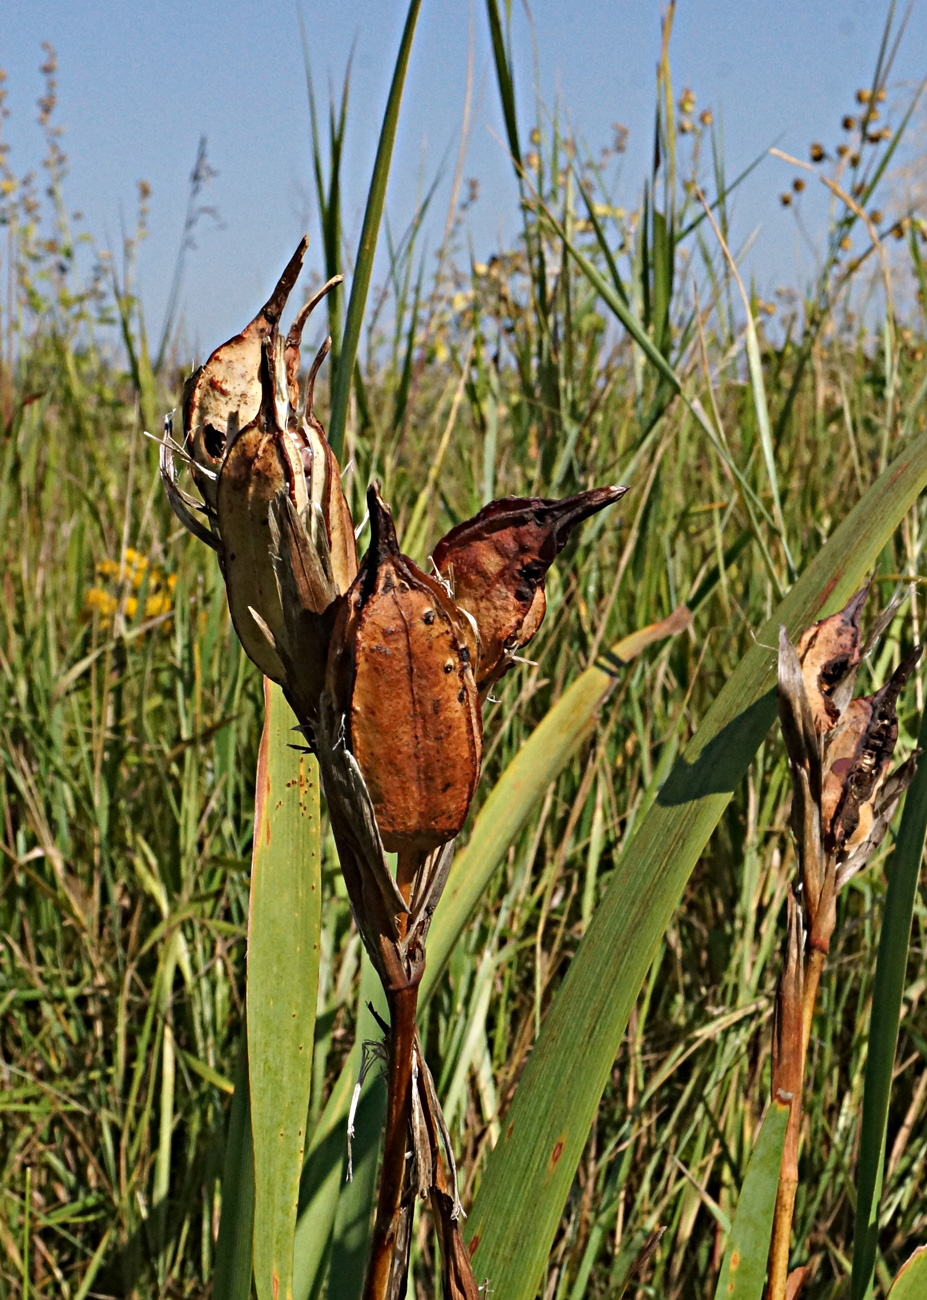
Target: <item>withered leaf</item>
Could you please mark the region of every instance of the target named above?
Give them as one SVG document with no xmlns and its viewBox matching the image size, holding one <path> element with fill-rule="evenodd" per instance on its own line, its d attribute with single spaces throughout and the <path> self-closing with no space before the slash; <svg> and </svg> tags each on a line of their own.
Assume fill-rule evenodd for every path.
<svg viewBox="0 0 927 1300">
<path fill-rule="evenodd" d="M 547 571 L 565 544 L 572 529 L 586 518 L 620 499 L 628 489 L 622 485 L 594 489 L 560 501 L 541 498 L 505 498 L 490 503 L 471 519 L 456 526 L 436 545 L 433 558 L 436 568 L 451 587 L 455 602 L 475 619 L 481 644 L 476 683 L 482 693 L 509 669 L 516 651 L 530 642 L 540 626 L 546 609 L 544 583 Z"/>
<path fill-rule="evenodd" d="M 885 686 L 873 694 L 850 702 L 827 747 L 822 798 L 822 819 L 826 848 L 831 852 L 848 852 L 865 840 L 873 827 L 876 796 L 888 770 L 898 735 L 896 704 L 900 693 L 921 656 L 921 647 L 916 647 L 904 659 Z"/>
<path fill-rule="evenodd" d="M 328 670 L 329 689 L 347 715 L 349 743 L 369 789 L 384 846 L 391 851 L 428 851 L 454 837 L 464 823 L 478 778 L 483 751 L 479 702 L 462 617 L 440 584 L 420 571 L 399 549 L 391 515 L 374 484 L 368 492 L 372 542 L 333 631 Z"/>
<path fill-rule="evenodd" d="M 813 625 L 802 634 L 796 648 L 815 725 L 819 732 L 829 731 L 837 722 L 850 697 L 861 655 L 860 617 L 870 590 L 868 583 L 837 613 Z"/>
<path fill-rule="evenodd" d="M 274 342 L 288 297 L 299 276 L 309 240 L 304 236 L 286 267 L 269 299 L 243 331 L 213 351 L 205 363 L 194 372 L 185 385 L 183 399 L 183 421 L 186 449 L 191 457 L 194 480 L 208 505 L 215 509 L 217 492 L 216 477 L 230 437 L 252 423 L 257 417 L 262 401 L 260 374 L 262 351 L 266 341 Z"/>
</svg>

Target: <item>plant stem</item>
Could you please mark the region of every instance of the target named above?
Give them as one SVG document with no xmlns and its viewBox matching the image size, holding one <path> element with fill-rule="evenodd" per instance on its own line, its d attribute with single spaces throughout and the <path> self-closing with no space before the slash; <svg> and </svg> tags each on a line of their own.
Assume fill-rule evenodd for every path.
<svg viewBox="0 0 927 1300">
<path fill-rule="evenodd" d="M 405 985 L 387 987 L 385 991 L 390 1014 L 386 1121 L 378 1200 L 362 1300 L 400 1300 L 405 1294 L 415 1189 L 407 1177 L 407 1153 L 410 1147 L 411 1097 L 416 1008 L 422 969 L 420 963 Z"/>
<path fill-rule="evenodd" d="M 804 1082 L 811 1028 L 822 974 L 827 954 L 821 947 L 812 945 L 804 971 L 801 1007 L 801 1050 L 798 1085 L 793 1092 L 777 1196 L 770 1252 L 769 1275 L 767 1300 L 785 1300 L 789 1270 L 791 1234 L 798 1180 L 798 1156 Z"/>
</svg>

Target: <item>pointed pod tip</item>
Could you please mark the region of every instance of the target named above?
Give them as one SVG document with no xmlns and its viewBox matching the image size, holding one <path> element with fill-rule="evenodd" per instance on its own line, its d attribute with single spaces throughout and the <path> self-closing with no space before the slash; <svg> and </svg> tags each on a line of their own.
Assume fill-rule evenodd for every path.
<svg viewBox="0 0 927 1300">
<path fill-rule="evenodd" d="M 368 554 L 371 558 L 374 566 L 378 566 L 389 555 L 398 555 L 400 552 L 391 510 L 383 498 L 379 481 L 374 481 L 369 486 L 366 494 L 371 528 L 371 540 Z"/>
<path fill-rule="evenodd" d="M 303 263 L 308 246 L 308 234 L 303 236 L 281 275 L 271 295 L 262 309 L 263 316 L 275 327 L 279 321 L 289 296 L 302 270 Z"/>
</svg>

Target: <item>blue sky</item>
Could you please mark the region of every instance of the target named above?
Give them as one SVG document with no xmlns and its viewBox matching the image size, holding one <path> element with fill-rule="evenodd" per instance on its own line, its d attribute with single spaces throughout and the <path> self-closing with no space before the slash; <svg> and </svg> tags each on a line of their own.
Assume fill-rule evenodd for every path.
<svg viewBox="0 0 927 1300">
<path fill-rule="evenodd" d="M 307 100 L 296 0 L 229 0 L 225 3 L 113 0 L 5 0 L 0 60 L 8 75 L 10 119 L 3 126 L 17 174 L 38 164 L 43 144 L 35 120 L 44 39 L 56 46 L 60 63 L 58 120 L 66 127 L 69 206 L 85 213 L 85 225 L 102 246 L 117 247 L 123 222 L 133 222 L 137 180 L 152 184 L 150 236 L 141 253 L 140 280 L 150 333 L 158 333 L 182 226 L 189 174 L 201 134 L 208 138 L 209 160 L 219 173 L 207 194 L 222 216 L 222 228 L 204 226 L 188 265 L 182 308 L 190 341 L 210 347 L 240 327 L 262 301 L 304 229 L 311 235 L 309 266 L 322 265 L 311 188 Z M 855 90 L 870 82 L 887 6 L 855 0 L 680 0 L 671 50 L 675 91 L 690 85 L 699 103 L 722 120 L 730 176 L 771 144 L 805 158 L 810 140 L 839 141 L 841 116 L 853 110 Z M 539 57 L 536 82 L 531 31 L 522 5 L 513 3 L 520 123 L 524 134 L 533 122 L 535 91 L 550 107 L 560 98 L 577 133 L 596 152 L 611 139 L 611 123 L 622 122 L 631 130 L 618 201 L 634 206 L 649 159 L 661 6 L 657 0 L 537 0 L 531 7 Z M 484 5 L 424 0 L 408 77 L 388 204 L 397 228 L 412 214 L 422 161 L 429 179 L 450 148 L 442 196 L 446 199 L 461 120 L 472 29 L 476 106 L 465 175 L 479 179 L 481 195 L 468 220 L 475 253 L 484 258 L 513 234 L 518 213 L 491 64 Z M 340 83 L 352 43 L 356 43 L 347 142 L 345 221 L 352 242 L 356 239 L 405 6 L 400 0 L 343 0 L 340 5 L 301 0 L 318 94 Z M 770 158 L 751 177 L 736 200 L 736 232 L 740 242 L 756 231 L 748 265 L 762 292 L 799 282 L 810 266 L 793 218 L 776 199 L 795 172 Z M 893 76 L 889 104 L 927 73 L 927 0 L 916 0 Z M 823 229 L 826 200 L 814 185 L 802 198 L 804 222 L 813 234 Z M 436 247 L 445 215 L 438 202 L 431 239 Z"/>
</svg>

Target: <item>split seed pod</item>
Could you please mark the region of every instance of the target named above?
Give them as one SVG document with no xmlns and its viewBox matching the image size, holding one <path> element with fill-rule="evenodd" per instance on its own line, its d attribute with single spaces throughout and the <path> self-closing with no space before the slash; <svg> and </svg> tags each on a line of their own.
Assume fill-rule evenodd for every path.
<svg viewBox="0 0 927 1300">
<path fill-rule="evenodd" d="M 191 457 L 194 480 L 208 506 L 216 508 L 216 477 L 226 452 L 230 437 L 253 422 L 258 416 L 262 399 L 260 375 L 262 353 L 265 342 L 276 339 L 280 319 L 290 293 L 300 274 L 308 242 L 304 236 L 280 278 L 270 298 L 244 330 L 216 349 L 186 382 L 183 399 L 184 446 Z"/>
<path fill-rule="evenodd" d="M 278 329 L 288 296 L 300 272 L 307 242 L 302 240 L 268 301 L 247 328 L 216 350 L 188 382 L 184 399 L 185 446 L 202 504 L 179 490 L 170 439 L 162 443 L 161 472 L 170 503 L 184 525 L 219 552 L 234 627 L 247 653 L 264 674 L 283 686 L 303 722 L 310 722 L 322 688 L 335 603 L 346 592 L 358 571 L 353 528 L 337 461 L 311 408 L 315 379 L 331 343 L 326 341 L 313 363 L 302 400 L 298 380 L 300 344 L 304 325 L 313 309 L 341 278 L 330 280 L 302 308 L 284 343 Z"/>
<path fill-rule="evenodd" d="M 298 517 L 306 516 L 308 493 L 298 446 L 281 424 L 269 341 L 263 352 L 262 375 L 263 400 L 257 416 L 231 439 L 217 476 L 216 515 L 222 546 L 221 556 L 232 623 L 247 654 L 267 677 L 284 684 L 288 673 L 277 648 L 286 635 L 285 615 L 275 567 L 275 549 L 271 534 L 271 514 L 275 503 L 284 499 L 291 501 Z M 320 593 L 318 604 L 324 609 L 337 594 L 332 584 Z"/>
<path fill-rule="evenodd" d="M 790 764 L 794 792 L 793 819 L 813 939 L 825 945 L 835 923 L 834 899 L 845 883 L 867 863 L 883 839 L 899 799 L 916 772 L 916 754 L 889 774 L 898 732 L 896 709 L 898 697 L 922 655 L 920 646 L 912 649 L 883 688 L 866 697 L 851 698 L 858 667 L 868 650 L 893 617 L 900 600 L 893 600 L 871 629 L 865 645 L 861 643 L 860 618 L 869 590 L 868 585 L 855 595 L 841 611 L 804 631 L 795 647 L 781 627 L 778 666 L 779 713 Z"/>
<path fill-rule="evenodd" d="M 478 779 L 482 755 L 481 718 L 466 621 L 439 582 L 429 577 L 400 552 L 390 512 L 374 484 L 367 492 L 372 534 L 370 546 L 334 628 L 327 675 L 328 688 L 346 717 L 348 742 L 367 784 L 385 849 L 392 851 L 428 851 L 455 837 L 464 823 Z"/>
<path fill-rule="evenodd" d="M 450 586 L 456 603 L 476 620 L 481 646 L 476 682 L 482 694 L 511 667 L 518 649 L 528 644 L 540 627 L 547 606 L 544 584 L 548 569 L 564 546 L 573 528 L 591 515 L 620 499 L 628 489 L 623 486 L 611 486 L 580 493 L 564 500 L 506 498 L 491 502 L 472 518 L 454 527 L 436 546 L 433 557 L 436 568 Z"/>
<path fill-rule="evenodd" d="M 863 588 L 837 613 L 811 626 L 799 638 L 796 649 L 815 727 L 822 734 L 834 727 L 851 696 L 857 668 L 861 659 L 860 617 L 869 593 L 869 585 Z"/>
<path fill-rule="evenodd" d="M 885 686 L 868 697 L 861 697 L 850 702 L 828 745 L 822 796 L 822 820 L 826 849 L 846 854 L 865 841 L 871 834 L 876 817 L 878 795 L 885 780 L 897 740 L 898 728 L 896 705 L 900 693 L 921 657 L 921 647 L 916 647 L 901 663 Z"/>
</svg>

